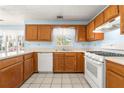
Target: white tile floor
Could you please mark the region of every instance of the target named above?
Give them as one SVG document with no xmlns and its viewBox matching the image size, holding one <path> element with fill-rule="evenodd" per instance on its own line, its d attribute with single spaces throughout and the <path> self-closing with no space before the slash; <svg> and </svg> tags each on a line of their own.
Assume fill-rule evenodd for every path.
<svg viewBox="0 0 124 93">
<path fill-rule="evenodd" d="M 32 75 L 21 87 L 22 88 L 90 88 L 90 87 L 86 80 L 85 79 L 83 74 L 82 73 L 80 74 L 69 74 L 71 73 L 67 74 L 62 74 L 46 73 L 36 73 Z"/>
</svg>

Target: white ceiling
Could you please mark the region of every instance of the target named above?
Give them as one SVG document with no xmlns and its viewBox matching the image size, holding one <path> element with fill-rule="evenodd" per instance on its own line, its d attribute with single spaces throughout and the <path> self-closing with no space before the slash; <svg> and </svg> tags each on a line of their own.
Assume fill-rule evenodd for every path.
<svg viewBox="0 0 124 93">
<path fill-rule="evenodd" d="M 84 22 L 87 23 L 96 15 L 106 7 L 105 5 L 11 5 L 7 6 L 0 6 L 0 19 L 4 20 L 5 21 L 0 21 L 0 24 L 22 24 L 25 22 L 23 21 L 30 20 L 57 20 L 56 16 L 61 15 L 64 17 L 64 20 L 75 20 L 79 21 L 79 20 Z"/>
</svg>

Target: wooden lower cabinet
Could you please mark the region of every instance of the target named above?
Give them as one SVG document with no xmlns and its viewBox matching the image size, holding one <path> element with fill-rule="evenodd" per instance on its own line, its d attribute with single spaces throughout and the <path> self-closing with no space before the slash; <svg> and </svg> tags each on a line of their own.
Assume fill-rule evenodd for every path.
<svg viewBox="0 0 124 93">
<path fill-rule="evenodd" d="M 15 88 L 20 86 L 23 81 L 23 62 L 19 62 L 15 64 L 7 67 L 0 70 L 0 88 Z"/>
<path fill-rule="evenodd" d="M 84 54 L 82 53 L 75 53 L 77 52 L 73 53 L 60 53 L 56 52 L 55 54 L 54 52 L 53 61 L 53 71 L 56 72 L 84 72 Z"/>
<path fill-rule="evenodd" d="M 76 53 L 65 53 L 65 59 L 64 72 L 75 72 L 76 70 Z"/>
<path fill-rule="evenodd" d="M 15 88 L 20 87 L 20 86 L 25 80 L 29 78 L 29 76 L 35 72 L 36 70 L 37 72 L 37 64 L 36 66 L 37 61 L 36 58 L 37 58 L 36 54 L 37 56 L 36 52 L 35 54 L 33 53 L 28 54 L 24 55 L 11 58 L 0 60 L 0 88 Z M 34 59 L 35 56 L 35 61 Z"/>
<path fill-rule="evenodd" d="M 112 71 L 107 71 L 107 88 L 124 88 L 124 77 L 120 75 L 119 75 L 116 73 Z"/>
<path fill-rule="evenodd" d="M 38 55 L 35 51 L 33 54 L 33 64 L 34 72 L 38 72 Z"/>
<path fill-rule="evenodd" d="M 84 53 L 77 53 L 77 58 L 76 62 L 77 60 L 76 65 L 76 72 L 83 72 L 84 74 L 84 66 L 85 68 L 84 64 L 85 66 L 84 61 Z"/>
<path fill-rule="evenodd" d="M 53 69 L 54 72 L 64 72 L 64 53 L 54 53 L 53 56 L 54 56 Z"/>
<path fill-rule="evenodd" d="M 33 68 L 33 58 L 31 58 L 24 61 L 24 80 L 25 80 L 32 74 L 34 69 Z"/>
<path fill-rule="evenodd" d="M 106 87 L 109 88 L 124 88 L 124 65 L 121 65 L 107 60 L 106 71 Z"/>
</svg>

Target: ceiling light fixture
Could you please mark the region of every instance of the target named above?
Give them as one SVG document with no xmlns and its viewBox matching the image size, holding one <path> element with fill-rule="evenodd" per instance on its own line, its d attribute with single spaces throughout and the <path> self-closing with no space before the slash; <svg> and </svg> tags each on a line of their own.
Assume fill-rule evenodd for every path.
<svg viewBox="0 0 124 93">
<path fill-rule="evenodd" d="M 57 16 L 58 21 L 59 20 L 63 20 L 63 16 Z"/>
</svg>

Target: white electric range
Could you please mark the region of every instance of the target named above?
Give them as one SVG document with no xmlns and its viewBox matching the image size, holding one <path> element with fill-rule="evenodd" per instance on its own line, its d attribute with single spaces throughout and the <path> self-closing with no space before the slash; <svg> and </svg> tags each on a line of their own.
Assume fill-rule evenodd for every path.
<svg viewBox="0 0 124 93">
<path fill-rule="evenodd" d="M 106 84 L 105 83 L 106 81 L 105 79 L 106 75 L 105 77 L 106 70 L 106 66 L 105 57 L 124 57 L 124 54 L 115 53 L 102 51 L 87 51 L 85 54 L 85 77 L 88 82 L 91 86 L 91 87 L 98 88 L 104 88 Z"/>
</svg>

